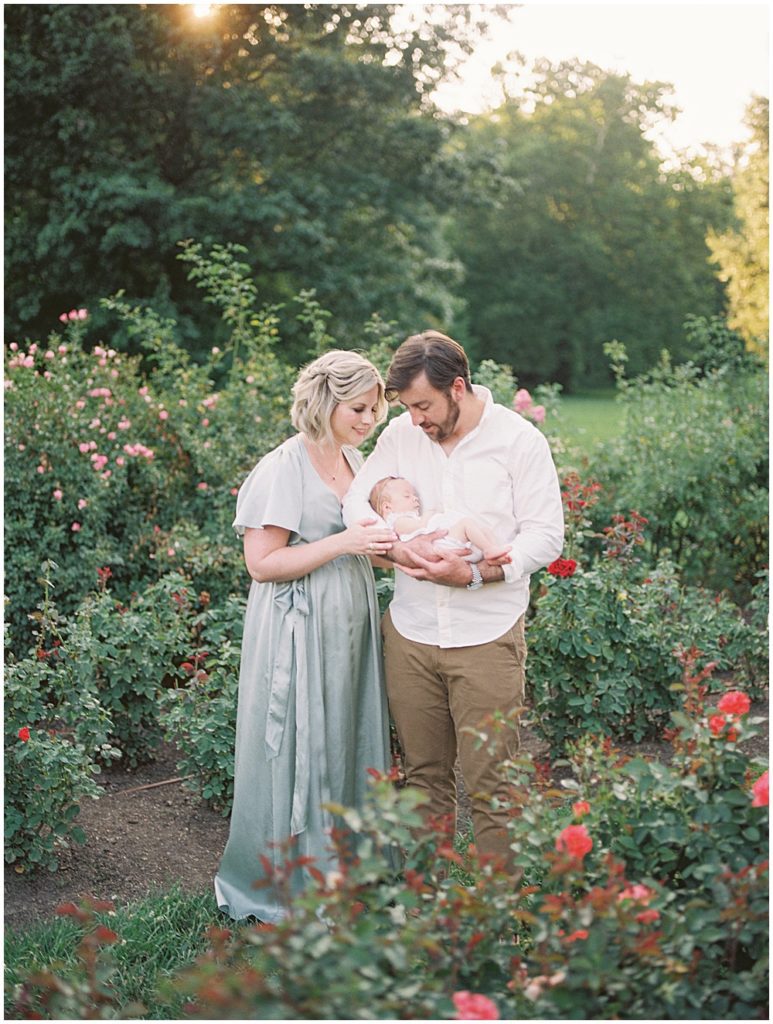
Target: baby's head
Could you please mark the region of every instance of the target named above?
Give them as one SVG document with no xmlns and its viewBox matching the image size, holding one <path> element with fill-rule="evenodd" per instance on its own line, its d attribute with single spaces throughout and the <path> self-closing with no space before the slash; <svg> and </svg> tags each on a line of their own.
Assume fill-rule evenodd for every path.
<svg viewBox="0 0 773 1024">
<path fill-rule="evenodd" d="M 418 495 L 412 484 L 407 479 L 396 477 L 385 477 L 377 482 L 371 490 L 369 498 L 371 506 L 377 514 L 383 518 L 390 514 L 402 514 L 421 511 L 421 503 Z"/>
</svg>

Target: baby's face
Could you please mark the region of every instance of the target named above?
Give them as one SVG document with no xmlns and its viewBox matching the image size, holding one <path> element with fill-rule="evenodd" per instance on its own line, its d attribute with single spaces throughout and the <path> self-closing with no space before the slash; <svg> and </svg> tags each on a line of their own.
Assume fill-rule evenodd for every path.
<svg viewBox="0 0 773 1024">
<path fill-rule="evenodd" d="M 416 491 L 409 481 L 402 479 L 397 479 L 390 484 L 386 492 L 384 504 L 393 513 L 403 514 L 422 510 L 419 497 Z"/>
</svg>

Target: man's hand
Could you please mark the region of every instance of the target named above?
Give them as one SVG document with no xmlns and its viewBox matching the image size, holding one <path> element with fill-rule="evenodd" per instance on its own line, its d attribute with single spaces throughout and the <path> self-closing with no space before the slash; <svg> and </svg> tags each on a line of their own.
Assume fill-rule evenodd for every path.
<svg viewBox="0 0 773 1024">
<path fill-rule="evenodd" d="M 394 542 L 388 554 L 389 559 L 399 567 L 407 566 L 413 568 L 418 567 L 413 556 L 417 555 L 430 562 L 439 560 L 442 556 L 433 548 L 433 541 L 442 538 L 447 534 L 448 530 L 437 530 L 432 533 L 414 538 L 407 542 Z"/>
<path fill-rule="evenodd" d="M 444 552 L 441 556 L 434 550 L 432 560 L 423 557 L 416 552 L 408 551 L 413 567 L 403 564 L 397 566 L 401 571 L 418 580 L 430 581 L 439 584 L 455 587 L 466 587 L 471 581 L 472 573 L 469 563 L 462 557 L 450 552 Z"/>
</svg>

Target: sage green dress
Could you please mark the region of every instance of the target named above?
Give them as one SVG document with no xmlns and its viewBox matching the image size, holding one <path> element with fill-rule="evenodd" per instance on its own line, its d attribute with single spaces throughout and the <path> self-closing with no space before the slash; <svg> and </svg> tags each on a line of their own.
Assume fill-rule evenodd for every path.
<svg viewBox="0 0 773 1024">
<path fill-rule="evenodd" d="M 388 718 L 381 658 L 378 608 L 372 567 L 366 557 L 345 555 L 327 563 L 300 579 L 279 583 L 252 582 L 246 612 L 240 674 L 235 757 L 235 786 L 229 838 L 214 884 L 219 908 L 236 919 L 252 915 L 265 922 L 275 922 L 284 916 L 284 907 L 272 886 L 255 888 L 253 883 L 265 877 L 261 855 L 278 868 L 288 855 L 286 841 L 293 836 L 292 856 L 311 856 L 321 871 L 332 870 L 328 831 L 334 822 L 321 805 L 330 801 L 352 807 L 360 805 L 367 787 L 367 768 L 386 770 L 389 764 Z M 234 527 L 241 536 L 247 527 L 276 526 L 290 530 L 289 545 L 313 542 L 344 529 L 339 499 L 315 471 L 300 436 L 296 434 L 264 457 L 252 471 L 239 491 Z M 355 448 L 343 449 L 354 473 L 363 460 Z M 305 885 L 304 871 L 297 869 L 290 884 L 294 893 Z"/>
</svg>

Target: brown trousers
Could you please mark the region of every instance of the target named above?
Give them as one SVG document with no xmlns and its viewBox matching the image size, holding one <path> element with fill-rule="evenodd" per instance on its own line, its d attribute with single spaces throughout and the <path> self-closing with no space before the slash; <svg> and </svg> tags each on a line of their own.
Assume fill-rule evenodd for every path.
<svg viewBox="0 0 773 1024">
<path fill-rule="evenodd" d="M 387 688 L 390 710 L 403 752 L 407 782 L 427 794 L 426 815 L 439 816 L 456 814 L 456 788 L 454 765 L 458 754 L 464 785 L 471 799 L 474 834 L 478 851 L 510 862 L 511 857 L 505 824 L 508 818 L 506 802 L 507 785 L 497 767 L 503 759 L 514 755 L 519 747 L 517 729 L 486 730 L 497 748 L 493 754 L 463 727 L 475 728 L 496 711 L 507 715 L 523 705 L 526 650 L 523 617 L 499 639 L 479 645 L 454 648 L 442 648 L 405 639 L 396 631 L 388 611 L 382 621 Z"/>
</svg>

